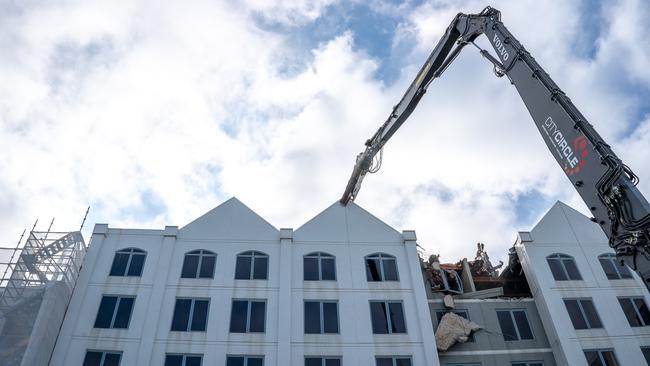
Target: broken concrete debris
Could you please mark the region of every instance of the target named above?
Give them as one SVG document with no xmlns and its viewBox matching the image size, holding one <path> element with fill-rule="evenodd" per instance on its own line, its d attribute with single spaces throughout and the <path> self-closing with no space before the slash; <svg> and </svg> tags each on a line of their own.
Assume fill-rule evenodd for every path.
<svg viewBox="0 0 650 366">
<path fill-rule="evenodd" d="M 452 309 L 455 307 L 454 302 L 453 296 L 452 296 L 448 294 L 443 297 L 443 303 L 445 307 L 445 308 Z"/>
<path fill-rule="evenodd" d="M 442 317 L 436 332 L 435 336 L 437 348 L 440 351 L 446 351 L 456 343 L 463 343 L 468 340 L 471 333 L 481 329 L 479 325 L 473 322 L 469 321 L 454 313 L 449 312 Z"/>
</svg>

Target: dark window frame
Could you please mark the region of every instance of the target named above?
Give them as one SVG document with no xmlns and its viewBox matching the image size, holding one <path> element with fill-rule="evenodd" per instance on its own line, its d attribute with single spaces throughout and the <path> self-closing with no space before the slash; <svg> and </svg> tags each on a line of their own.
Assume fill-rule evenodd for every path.
<svg viewBox="0 0 650 366">
<path fill-rule="evenodd" d="M 505 342 L 516 341 L 526 341 L 535 340 L 534 332 L 530 323 L 526 309 L 519 308 L 517 309 L 495 309 L 497 314 L 497 320 L 501 329 L 503 337 Z M 506 339 L 506 335 L 503 330 L 503 328 L 498 316 L 499 312 L 505 312 L 509 313 L 510 319 L 514 328 L 515 332 L 516 339 Z M 525 319 L 529 329 L 530 329 L 531 338 L 521 338 L 521 331 L 517 322 L 514 314 L 516 312 L 522 313 L 525 315 Z"/>
<path fill-rule="evenodd" d="M 109 272 L 109 276 L 114 277 L 141 277 L 144 270 L 144 268 L 148 254 L 145 250 L 139 248 L 133 247 L 128 247 L 115 251 L 112 264 Z M 118 255 L 128 255 L 127 263 L 124 269 L 123 274 L 114 274 L 113 271 L 115 266 Z M 131 268 L 131 264 L 134 256 L 143 256 L 142 264 L 140 270 L 138 274 L 129 275 Z"/>
<path fill-rule="evenodd" d="M 364 257 L 364 263 L 368 282 L 399 282 L 400 280 L 399 269 L 397 264 L 397 260 L 396 256 L 381 252 L 377 252 Z M 378 260 L 380 265 L 379 270 L 379 279 L 374 279 L 368 278 L 370 275 L 368 260 Z M 384 269 L 386 261 L 393 261 L 395 266 L 395 271 L 396 279 L 392 280 L 387 280 L 386 277 L 385 269 Z"/>
<path fill-rule="evenodd" d="M 247 251 L 237 254 L 235 268 L 235 280 L 268 280 L 268 277 L 270 269 L 270 258 L 268 254 L 258 251 Z M 251 260 L 249 275 L 247 278 L 237 278 L 237 270 L 239 263 L 239 258 L 250 258 Z M 266 272 L 264 278 L 255 278 L 255 268 L 257 261 L 256 259 L 262 259 L 266 259 Z"/>
<path fill-rule="evenodd" d="M 243 358 L 244 364 L 244 366 L 248 366 L 248 361 L 251 359 L 259 360 L 261 359 L 263 366 L 265 360 L 263 355 L 249 355 L 230 354 L 226 355 L 226 366 L 228 363 L 229 358 Z"/>
<path fill-rule="evenodd" d="M 602 366 L 608 365 L 603 354 L 607 352 L 610 352 L 616 364 L 616 365 L 613 366 L 620 365 L 620 364 L 615 354 L 614 349 L 609 348 L 607 349 L 584 349 L 583 352 L 588 363 L 588 359 L 587 354 L 589 352 L 596 352 L 598 356 L 600 362 Z"/>
<path fill-rule="evenodd" d="M 371 326 L 373 329 L 373 334 L 408 334 L 408 330 L 405 312 L 404 309 L 403 301 L 399 300 L 369 300 L 370 313 L 371 321 Z M 373 324 L 372 303 L 382 303 L 385 305 L 386 313 L 385 311 L 386 316 L 385 321 L 387 325 L 387 333 L 375 333 L 374 331 L 375 325 Z M 404 323 L 404 332 L 392 331 L 392 321 L 390 311 L 390 304 L 400 304 L 401 313 Z"/>
<path fill-rule="evenodd" d="M 408 361 L 411 366 L 413 365 L 411 356 L 375 356 L 375 364 L 377 365 L 380 359 L 381 360 L 385 360 L 390 359 L 392 363 L 392 366 L 396 366 L 399 359 L 400 360 L 408 360 Z"/>
<path fill-rule="evenodd" d="M 165 356 L 165 366 L 168 362 L 167 358 L 170 356 L 181 356 L 182 358 L 181 365 L 184 366 L 186 365 L 187 359 L 189 357 L 198 357 L 199 359 L 200 365 L 203 365 L 203 354 L 194 354 L 188 353 L 190 354 L 180 353 L 166 353 Z"/>
<path fill-rule="evenodd" d="M 328 360 L 329 361 L 333 360 L 337 360 L 339 361 L 339 365 L 342 365 L 342 356 L 329 356 L 315 355 L 311 355 L 309 356 L 305 356 L 304 359 L 304 365 L 307 366 L 307 363 L 308 359 L 318 359 L 320 360 L 321 366 L 326 366 Z"/>
<path fill-rule="evenodd" d="M 583 280 L 582 276 L 576 262 L 574 257 L 567 254 L 561 253 L 554 253 L 547 256 L 546 259 L 552 274 L 553 278 L 557 281 L 579 281 Z M 556 274 L 553 270 L 553 265 L 551 265 L 551 261 L 557 262 L 563 272 L 561 274 L 566 278 L 557 278 Z M 573 262 L 573 266 L 575 267 L 577 276 L 579 278 L 571 278 L 570 272 L 567 268 L 567 265 L 565 261 Z"/>
<path fill-rule="evenodd" d="M 649 319 L 645 319 L 636 301 L 641 300 L 646 308 L 646 311 L 650 311 L 644 297 L 642 296 L 625 296 L 623 297 L 617 297 L 622 310 L 628 321 L 630 326 L 636 328 L 641 327 L 645 327 L 650 326 L 650 313 L 646 317 Z M 634 309 L 636 318 L 640 325 L 633 325 L 631 320 L 625 312 L 625 308 L 622 302 L 627 300 L 631 304 Z"/>
<path fill-rule="evenodd" d="M 135 305 L 136 295 L 122 295 L 106 294 L 102 294 L 102 295 L 93 327 L 97 329 L 128 329 L 132 318 L 133 312 Z M 98 323 L 101 307 L 102 301 L 106 298 L 111 298 L 115 296 L 116 300 L 113 309 L 111 320 L 108 327 L 97 326 L 97 321 Z M 133 299 L 129 313 L 127 323 L 125 327 L 115 327 L 115 323 L 122 299 Z"/>
<path fill-rule="evenodd" d="M 313 281 L 337 281 L 336 261 L 336 257 L 328 253 L 322 252 L 313 252 L 303 256 L 303 280 L 312 282 Z M 317 265 L 318 279 L 313 280 L 309 280 L 305 278 L 306 270 L 305 271 L 306 263 L 305 259 L 316 259 Z M 332 260 L 334 268 L 334 279 L 323 279 L 323 260 Z"/>
<path fill-rule="evenodd" d="M 511 361 L 511 366 L 542 366 L 544 365 L 543 361 L 513 361 L 512 363 Z"/>
<path fill-rule="evenodd" d="M 247 334 L 251 333 L 262 334 L 266 334 L 266 322 L 268 313 L 267 310 L 267 299 L 257 299 L 237 298 L 233 298 L 231 302 L 231 312 L 229 328 L 229 333 Z M 247 302 L 247 309 L 245 331 L 243 332 L 232 332 L 233 310 L 234 304 L 236 301 L 241 302 Z M 263 329 L 260 331 L 251 331 L 252 305 L 252 303 L 264 303 L 264 312 Z"/>
<path fill-rule="evenodd" d="M 634 279 L 629 269 L 627 266 L 619 264 L 614 253 L 604 253 L 600 255 L 599 254 L 598 259 L 600 264 L 608 280 Z M 605 262 L 609 266 L 615 270 L 612 277 L 608 272 L 604 263 Z"/>
<path fill-rule="evenodd" d="M 82 366 L 96 366 L 93 364 L 89 364 L 87 359 L 90 353 L 97 353 L 101 354 L 100 358 L 100 362 L 98 366 L 104 366 L 106 361 L 106 356 L 109 355 L 117 355 L 118 357 L 118 365 L 120 365 L 121 364 L 123 352 L 121 351 L 103 350 L 91 349 L 87 349 L 86 352 Z"/>
<path fill-rule="evenodd" d="M 183 264 L 181 270 L 181 278 L 192 279 L 214 279 L 215 270 L 216 268 L 217 254 L 211 251 L 204 249 L 199 249 L 191 251 L 185 253 L 183 258 Z M 192 277 L 184 276 L 186 262 L 185 261 L 187 256 L 194 256 L 198 257 L 198 261 L 196 271 Z M 201 276 L 201 272 L 203 261 L 207 257 L 213 257 L 214 261 L 212 267 L 211 274 L 209 277 Z"/>
<path fill-rule="evenodd" d="M 340 334 L 340 320 L 339 305 L 337 300 L 304 300 L 303 303 L 303 315 L 304 334 L 319 334 L 323 335 L 332 334 Z M 307 303 L 319 303 L 320 332 L 307 332 L 306 326 L 307 322 L 306 315 L 307 317 L 306 310 Z M 325 317 L 324 304 L 334 304 L 336 307 L 336 332 L 325 332 Z"/>
<path fill-rule="evenodd" d="M 209 319 L 211 300 L 210 298 L 203 298 L 181 297 L 175 297 L 175 303 L 174 308 L 172 312 L 172 319 L 170 327 L 170 331 L 177 332 L 207 332 L 207 327 Z M 176 312 L 176 308 L 178 305 L 178 300 L 191 300 L 189 313 L 188 315 L 187 326 L 185 330 L 177 329 L 173 329 Z M 192 330 L 192 323 L 194 319 L 194 311 L 197 301 L 207 301 L 207 306 L 205 318 L 205 330 Z"/>
<path fill-rule="evenodd" d="M 563 302 L 571 320 L 572 324 L 576 330 L 589 329 L 602 329 L 603 327 L 602 321 L 594 303 L 592 298 L 563 298 Z M 568 306 L 567 301 L 575 301 L 580 311 L 582 317 L 582 321 L 586 324 L 587 328 L 577 328 L 574 320 L 571 316 Z M 599 324 L 592 325 L 590 318 L 587 313 L 585 309 L 585 303 L 591 303 L 591 308 L 592 306 L 596 314 L 594 314 Z"/>
</svg>

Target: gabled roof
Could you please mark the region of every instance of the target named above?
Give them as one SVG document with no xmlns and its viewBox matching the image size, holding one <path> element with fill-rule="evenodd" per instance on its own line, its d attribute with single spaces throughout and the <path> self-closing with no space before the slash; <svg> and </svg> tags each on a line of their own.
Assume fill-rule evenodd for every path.
<svg viewBox="0 0 650 366">
<path fill-rule="evenodd" d="M 339 242 L 375 242 L 379 243 L 396 242 L 402 243 L 402 234 L 391 227 L 359 206 L 352 202 L 344 206 L 337 201 L 329 207 L 304 224 L 294 232 L 294 241 L 316 241 Z"/>
<path fill-rule="evenodd" d="M 260 216 L 236 198 L 232 197 L 220 205 L 204 214 L 179 230 L 178 238 L 191 239 L 263 240 L 279 240 L 279 231 Z"/>
<path fill-rule="evenodd" d="M 586 216 L 562 202 L 558 200 L 553 206 L 534 227 L 531 232 L 534 241 L 542 243 L 593 243 L 602 244 L 608 242 L 607 238 L 599 225 L 593 222 Z"/>
</svg>

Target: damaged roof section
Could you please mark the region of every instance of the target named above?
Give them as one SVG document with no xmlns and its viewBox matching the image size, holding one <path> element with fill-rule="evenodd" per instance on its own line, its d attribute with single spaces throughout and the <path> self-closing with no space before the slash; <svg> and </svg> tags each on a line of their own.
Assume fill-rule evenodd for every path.
<svg viewBox="0 0 650 366">
<path fill-rule="evenodd" d="M 471 341 L 474 333 L 484 328 L 484 323 L 493 325 L 491 321 L 484 317 L 471 320 L 468 309 L 458 309 L 463 307 L 468 308 L 467 301 L 474 302 L 472 306 L 480 306 L 481 300 L 494 299 L 499 299 L 505 303 L 512 301 L 518 302 L 523 298 L 533 298 L 530 289 L 514 248 L 509 250 L 509 259 L 507 265 L 500 261 L 496 264 L 492 263 L 483 243 L 477 243 L 477 249 L 473 261 L 464 258 L 454 263 L 441 263 L 439 256 L 431 255 L 425 260 L 421 258 L 421 264 L 429 299 L 439 305 L 432 305 L 432 322 L 435 314 L 438 324 L 435 334 L 437 349 L 443 354 L 455 345 Z M 492 332 L 499 332 L 494 328 Z"/>
<path fill-rule="evenodd" d="M 438 255 L 430 255 L 426 261 L 421 260 L 424 277 L 431 292 L 439 294 L 443 296 L 448 294 L 461 298 L 476 298 L 480 299 L 497 298 L 510 298 L 533 297 L 514 248 L 510 248 L 508 263 L 504 269 L 500 271 L 504 264 L 501 260 L 496 266 L 491 262 L 483 243 L 477 243 L 477 250 L 474 260 L 470 261 L 466 258 L 454 263 L 441 263 Z"/>
</svg>

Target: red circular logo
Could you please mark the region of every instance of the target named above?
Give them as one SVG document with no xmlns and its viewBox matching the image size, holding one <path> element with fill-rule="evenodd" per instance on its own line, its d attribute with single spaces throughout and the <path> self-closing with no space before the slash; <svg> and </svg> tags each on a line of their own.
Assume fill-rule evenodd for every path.
<svg viewBox="0 0 650 366">
<path fill-rule="evenodd" d="M 572 168 L 566 167 L 565 170 L 566 174 L 570 176 L 578 173 L 582 168 L 586 162 L 586 157 L 588 156 L 587 141 L 585 136 L 581 135 L 576 137 L 572 144 L 574 154 L 573 156 L 578 159 L 578 163 Z"/>
</svg>

